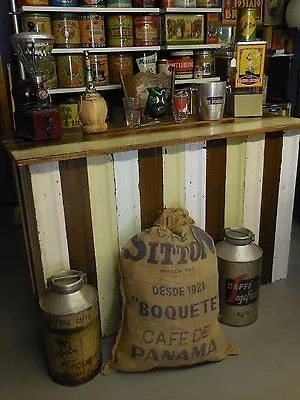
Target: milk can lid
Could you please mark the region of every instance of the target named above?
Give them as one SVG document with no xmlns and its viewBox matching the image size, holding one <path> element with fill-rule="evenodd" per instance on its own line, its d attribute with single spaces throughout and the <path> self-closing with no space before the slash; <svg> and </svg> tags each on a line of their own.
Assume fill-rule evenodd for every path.
<svg viewBox="0 0 300 400">
<path fill-rule="evenodd" d="M 248 228 L 242 227 L 233 227 L 231 228 L 226 228 L 225 231 L 225 240 L 231 243 L 239 246 L 244 245 L 250 244 L 250 243 L 254 242 L 255 238 L 255 234 L 250 230 Z"/>
<path fill-rule="evenodd" d="M 81 288 L 86 281 L 86 274 L 80 271 L 74 270 L 67 271 L 63 271 L 59 273 L 53 275 L 48 279 L 47 283 L 48 289 L 62 294 L 66 294 L 73 293 L 81 289 Z"/>
</svg>

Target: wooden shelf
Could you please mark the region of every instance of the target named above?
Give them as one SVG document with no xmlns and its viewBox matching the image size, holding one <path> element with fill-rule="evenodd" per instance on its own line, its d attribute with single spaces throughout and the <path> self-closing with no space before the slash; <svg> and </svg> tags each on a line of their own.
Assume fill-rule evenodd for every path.
<svg viewBox="0 0 300 400">
<path fill-rule="evenodd" d="M 159 14 L 161 9 L 157 8 L 120 8 L 98 7 L 64 7 L 42 6 L 22 6 L 20 9 L 21 12 L 57 12 L 88 13 L 97 13 L 101 14 L 106 13 L 136 13 Z"/>
<path fill-rule="evenodd" d="M 172 8 L 161 9 L 161 13 L 220 13 L 222 12 L 222 8 L 208 8 L 210 7 L 205 8 L 201 8 L 185 7 L 178 8 L 176 7 Z"/>
<path fill-rule="evenodd" d="M 62 88 L 50 89 L 48 90 L 51 95 L 56 94 L 61 94 L 66 93 L 64 94 L 73 93 L 78 93 L 83 92 L 85 91 L 85 87 L 80 87 L 76 88 Z M 120 89 L 121 87 L 121 85 L 117 84 L 108 84 L 110 85 L 96 86 L 95 86 L 97 90 L 102 91 L 113 90 Z"/>
<path fill-rule="evenodd" d="M 73 53 L 79 54 L 86 50 L 87 50 L 92 53 L 97 53 L 124 52 L 129 52 L 150 51 L 157 51 L 161 50 L 161 46 L 145 46 L 141 47 L 114 47 L 92 48 L 86 48 L 82 47 L 78 48 L 55 48 L 52 50 L 52 54 L 66 54 Z"/>
</svg>

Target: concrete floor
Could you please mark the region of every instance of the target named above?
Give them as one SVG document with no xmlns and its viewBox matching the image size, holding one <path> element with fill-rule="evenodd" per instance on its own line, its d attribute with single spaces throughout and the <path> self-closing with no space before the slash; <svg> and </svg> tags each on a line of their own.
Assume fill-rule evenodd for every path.
<svg viewBox="0 0 300 400">
<path fill-rule="evenodd" d="M 299 289 L 300 277 L 298 258 L 299 257 L 300 229 L 299 225 L 294 225 L 292 239 L 290 263 L 290 275 L 288 279 L 261 288 L 260 315 L 256 323 L 248 327 L 241 328 L 223 327 L 228 340 L 240 348 L 241 352 L 239 356 L 229 358 L 219 363 L 178 370 L 167 370 L 136 374 L 123 374 L 119 373 L 107 376 L 99 375 L 88 383 L 78 387 L 63 387 L 53 382 L 48 376 L 41 349 L 41 333 L 39 329 L 39 317 L 29 283 L 24 245 L 20 226 L 12 224 L 12 213 L 0 213 L 0 226 L 1 276 L 0 283 L 1 305 L 0 346 L 0 400 L 26 399 L 35 400 L 83 400 L 118 400 L 178 399 L 201 400 L 300 400 L 300 347 L 299 343 L 300 333 L 300 293 Z"/>
</svg>

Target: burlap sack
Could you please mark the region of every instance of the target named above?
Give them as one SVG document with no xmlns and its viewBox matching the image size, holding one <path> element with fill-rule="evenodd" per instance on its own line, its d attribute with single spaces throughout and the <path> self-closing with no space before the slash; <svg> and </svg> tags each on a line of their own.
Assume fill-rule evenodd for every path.
<svg viewBox="0 0 300 400">
<path fill-rule="evenodd" d="M 121 287 L 123 303 L 122 323 L 113 352 L 112 359 L 104 367 L 103 372 L 107 373 L 116 370 L 127 372 L 144 371 L 159 367 L 175 367 L 225 359 L 228 354 L 236 354 L 236 349 L 227 343 L 223 336 L 217 319 L 219 310 L 218 299 L 218 278 L 216 253 L 213 241 L 209 235 L 196 226 L 185 210 L 179 209 L 167 209 L 156 222 L 153 228 L 148 229 L 133 237 L 126 245 L 121 256 L 121 272 L 122 280 Z"/>
</svg>

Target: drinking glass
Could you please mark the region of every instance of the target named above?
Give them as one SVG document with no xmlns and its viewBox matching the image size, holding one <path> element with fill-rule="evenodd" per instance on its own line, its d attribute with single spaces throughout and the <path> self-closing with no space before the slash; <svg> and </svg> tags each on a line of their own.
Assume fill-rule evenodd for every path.
<svg viewBox="0 0 300 400">
<path fill-rule="evenodd" d="M 182 121 L 186 120 L 189 114 L 189 93 L 185 90 L 181 90 L 179 91 L 175 91 L 173 98 L 172 107 L 173 115 L 177 123 L 184 122 Z"/>
<path fill-rule="evenodd" d="M 127 127 L 131 128 L 135 128 L 140 126 L 141 120 L 141 111 L 140 102 L 138 97 L 127 97 L 123 99 L 124 107 L 126 122 Z"/>
</svg>

